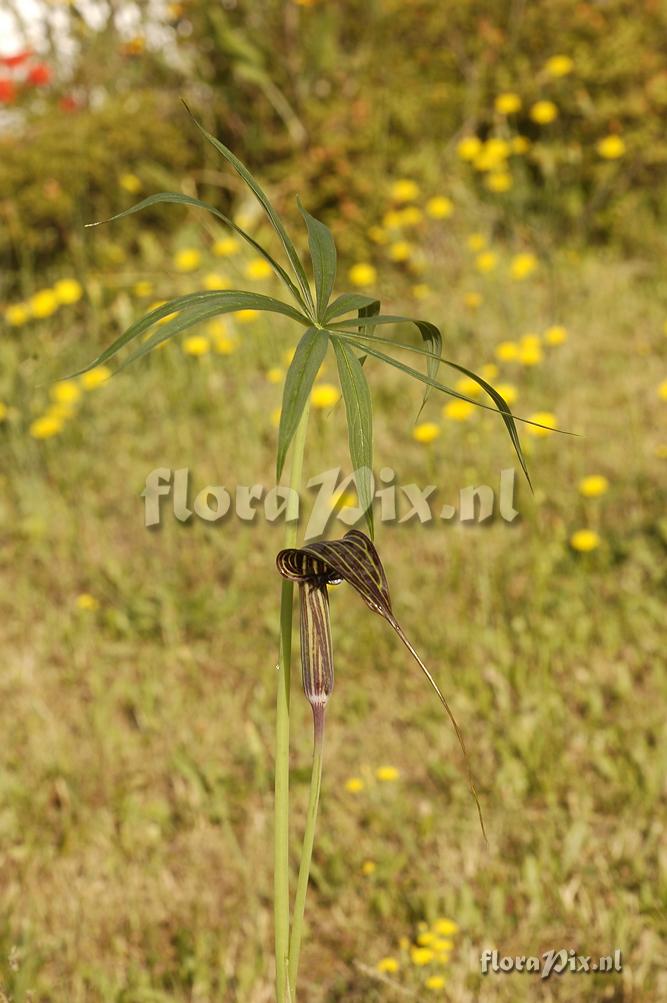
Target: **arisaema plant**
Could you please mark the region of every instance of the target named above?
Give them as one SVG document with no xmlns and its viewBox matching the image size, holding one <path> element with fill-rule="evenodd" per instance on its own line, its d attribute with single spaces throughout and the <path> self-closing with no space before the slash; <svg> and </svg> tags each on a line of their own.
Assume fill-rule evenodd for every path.
<svg viewBox="0 0 667 1003">
<path fill-rule="evenodd" d="M 277 1003 L 296 1003 L 299 952 L 321 777 L 325 705 L 333 687 L 333 661 L 327 591 L 330 582 L 344 580 L 351 584 L 370 608 L 388 621 L 421 667 L 449 715 L 465 757 L 462 735 L 436 682 L 404 634 L 392 610 L 385 574 L 374 543 L 372 498 L 373 428 L 371 395 L 363 363 L 370 356 L 425 385 L 425 396 L 433 389 L 496 412 L 503 421 L 524 472 L 528 476 L 513 414 L 502 396 L 483 378 L 443 356 L 439 327 L 426 320 L 383 314 L 378 298 L 347 291 L 333 298 L 337 267 L 337 253 L 331 231 L 297 202 L 307 230 L 314 288 L 284 224 L 255 178 L 227 147 L 195 122 L 202 135 L 212 144 L 259 201 L 282 246 L 283 264 L 277 260 L 247 232 L 215 207 L 183 193 L 156 193 L 112 219 L 118 219 L 161 202 L 202 209 L 212 214 L 266 260 L 285 288 L 287 301 L 249 291 L 235 290 L 196 292 L 167 301 L 134 323 L 80 373 L 106 363 L 129 345 L 134 349 L 122 360 L 120 368 L 149 354 L 160 344 L 213 317 L 247 309 L 282 315 L 304 329 L 285 379 L 277 443 L 276 475 L 279 480 L 291 452 L 290 495 L 292 507 L 301 483 L 311 387 L 328 352 L 335 357 L 345 407 L 351 463 L 368 534 L 353 529 L 342 540 L 297 547 L 297 524 L 288 505 L 285 544 L 277 559 L 282 582 L 275 752 L 275 950 Z M 294 910 L 290 915 L 288 845 L 289 793 L 289 732 L 293 594 L 294 583 L 299 585 L 300 598 L 302 675 L 305 692 L 313 707 L 314 725 L 313 777 Z M 439 381 L 442 365 L 474 379 L 487 394 L 487 403 L 472 399 Z M 421 336 L 421 344 L 404 343 L 381 335 L 386 326 L 412 324 Z M 423 371 L 389 353 L 399 350 L 423 365 Z M 469 772 L 470 788 L 477 799 Z"/>
</svg>

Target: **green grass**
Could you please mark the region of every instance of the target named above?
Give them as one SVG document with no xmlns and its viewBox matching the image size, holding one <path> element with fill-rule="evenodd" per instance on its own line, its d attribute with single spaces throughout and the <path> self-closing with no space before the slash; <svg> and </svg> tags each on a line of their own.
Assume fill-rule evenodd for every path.
<svg viewBox="0 0 667 1003">
<path fill-rule="evenodd" d="M 523 286 L 472 276 L 469 252 L 431 240 L 431 296 L 422 313 L 443 321 L 447 353 L 462 362 L 490 361 L 498 341 L 564 322 L 571 336 L 532 370 L 503 364 L 499 378 L 519 386 L 518 415 L 546 409 L 580 437 L 524 438 L 536 492 L 519 487 L 520 522 L 512 526 L 378 526 L 377 537 L 398 618 L 439 680 L 464 731 L 486 818 L 490 845 L 483 842 L 453 733 L 417 668 L 386 625 L 344 587 L 331 592 L 337 685 L 329 706 L 325 769 L 301 971 L 303 999 L 318 1003 L 440 998 L 420 987 L 428 971 L 409 965 L 381 982 L 372 969 L 422 922 L 449 915 L 461 926 L 447 971 L 447 998 L 458 1001 L 608 1000 L 648 1003 L 666 994 L 659 947 L 667 932 L 664 797 L 665 742 L 661 578 L 665 533 L 660 493 L 657 418 L 666 288 L 649 264 L 558 254 Z M 168 514 L 160 531 L 145 531 L 140 491 L 151 468 L 189 466 L 193 486 L 271 483 L 276 433 L 268 414 L 280 404 L 280 387 L 269 384 L 255 361 L 261 339 L 278 362 L 295 337 L 262 321 L 239 329 L 245 345 L 231 357 L 187 358 L 176 343 L 90 394 L 59 437 L 38 443 L 25 431 L 47 390 L 33 384 L 93 355 L 90 316 L 80 311 L 75 325 L 57 318 L 3 337 L 1 394 L 13 410 L 0 432 L 2 446 L 0 638 L 5 655 L 0 684 L 0 987 L 13 1003 L 137 1003 L 272 1000 L 272 746 L 280 526 L 177 524 Z M 443 421 L 443 435 L 429 448 L 410 439 L 421 391 L 368 360 L 376 414 L 376 467 L 393 466 L 403 483 L 438 483 L 444 503 L 468 483 L 492 483 L 514 459 L 501 422 L 480 411 L 466 425 Z M 533 975 L 479 975 L 479 955 L 486 946 L 507 954 L 535 954 L 563 946 L 596 956 L 623 949 L 622 976 L 564 975 L 537 986 Z M 309 781 L 311 714 L 295 675 L 292 792 L 296 835 L 303 825 Z M 306 476 L 347 460 L 342 409 L 312 415 Z M 585 524 L 598 529 L 603 545 L 592 554 L 575 554 L 567 539 Z M 600 472 L 611 480 L 607 495 L 587 502 L 576 493 L 579 477 Z M 461 294 L 474 284 L 486 297 L 476 316 L 463 311 Z M 401 778 L 389 784 L 374 779 L 379 765 L 396 766 Z M 97 611 L 78 610 L 75 598 L 84 591 L 99 599 Z M 402 306 L 401 285 L 385 290 L 389 308 Z M 440 420 L 440 401 L 432 397 L 422 418 Z M 345 791 L 350 776 L 365 779 L 360 794 Z M 102 320 L 101 345 L 118 328 Z"/>
</svg>

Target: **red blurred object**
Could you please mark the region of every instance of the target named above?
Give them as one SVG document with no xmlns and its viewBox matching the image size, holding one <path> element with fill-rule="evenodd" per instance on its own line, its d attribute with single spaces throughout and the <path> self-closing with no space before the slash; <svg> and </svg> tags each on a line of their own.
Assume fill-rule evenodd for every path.
<svg viewBox="0 0 667 1003">
<path fill-rule="evenodd" d="M 30 68 L 27 74 L 27 82 L 35 86 L 42 86 L 48 84 L 51 79 L 51 70 L 46 64 L 38 63 Z"/>
<path fill-rule="evenodd" d="M 78 109 L 79 105 L 76 99 L 71 95 L 63 95 L 59 101 L 59 106 L 61 110 L 68 112 L 74 111 Z"/>
<path fill-rule="evenodd" d="M 21 65 L 23 63 L 32 55 L 32 50 L 24 50 L 9 56 L 4 56 L 0 57 L 0 64 L 1 64 L 9 68 L 14 68 Z"/>
<path fill-rule="evenodd" d="M 16 96 L 16 88 L 13 80 L 0 78 L 0 103 L 12 103 Z"/>
</svg>

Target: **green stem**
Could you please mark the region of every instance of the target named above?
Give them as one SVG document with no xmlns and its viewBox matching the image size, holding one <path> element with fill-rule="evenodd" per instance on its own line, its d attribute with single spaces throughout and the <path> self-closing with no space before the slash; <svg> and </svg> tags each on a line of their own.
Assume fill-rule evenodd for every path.
<svg viewBox="0 0 667 1003">
<path fill-rule="evenodd" d="M 274 859 L 274 912 L 276 989 L 277 1003 L 287 1003 L 288 995 L 287 967 L 289 951 L 290 906 L 289 897 L 289 726 L 293 593 L 293 583 L 284 579 L 282 583 L 280 617 L 280 653 L 278 669 L 275 747 Z M 301 483 L 309 406 L 307 405 L 297 428 L 292 447 L 292 460 L 286 516 L 285 548 L 293 548 L 297 541 L 298 492 Z"/>
<path fill-rule="evenodd" d="M 296 984 L 302 935 L 305 906 L 314 841 L 321 785 L 324 737 L 324 706 L 319 706 L 314 709 L 314 720 L 315 726 L 311 782 L 306 821 L 295 901 L 289 950 L 289 981 L 292 1003 L 296 1003 Z"/>
</svg>

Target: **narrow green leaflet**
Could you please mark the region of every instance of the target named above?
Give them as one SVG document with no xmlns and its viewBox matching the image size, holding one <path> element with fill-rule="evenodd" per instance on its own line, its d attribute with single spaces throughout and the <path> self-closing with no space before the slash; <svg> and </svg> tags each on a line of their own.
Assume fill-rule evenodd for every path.
<svg viewBox="0 0 667 1003">
<path fill-rule="evenodd" d="M 199 292 L 180 297 L 163 304 L 132 325 L 93 361 L 67 378 L 80 375 L 110 360 L 124 347 L 141 336 L 155 324 L 174 313 L 176 317 L 161 326 L 157 332 L 134 354 L 123 364 L 126 365 L 145 354 L 161 342 L 202 321 L 218 315 L 244 309 L 252 309 L 285 315 L 305 325 L 309 321 L 291 306 L 271 297 L 251 292 L 226 290 L 227 291 Z"/>
<path fill-rule="evenodd" d="M 358 309 L 358 317 L 362 318 L 365 317 L 377 316 L 380 312 L 381 304 L 379 300 L 374 300 Z M 364 366 L 367 356 L 364 355 L 359 357 L 360 365 Z M 363 326 L 358 329 L 360 334 L 363 334 Z"/>
<path fill-rule="evenodd" d="M 308 234 L 310 252 L 316 289 L 317 313 L 319 320 L 323 319 L 335 282 L 337 266 L 337 253 L 335 243 L 331 232 L 327 226 L 322 223 L 305 210 L 300 200 L 297 196 L 297 205 L 306 223 Z"/>
<path fill-rule="evenodd" d="M 359 327 L 372 328 L 379 325 L 394 324 L 411 324 L 417 327 L 423 340 L 428 345 L 427 372 L 432 381 L 436 379 L 441 359 L 442 345 L 442 337 L 438 328 L 430 322 L 403 316 L 382 315 L 377 312 L 361 312 L 357 320 Z M 344 321 L 329 325 L 333 331 L 338 330 L 344 330 L 350 325 L 351 321 Z"/>
<path fill-rule="evenodd" d="M 371 536 L 373 536 L 372 483 L 372 466 L 373 456 L 372 433 L 372 406 L 369 388 L 359 361 L 347 344 L 336 337 L 333 342 L 347 416 L 348 436 L 352 467 L 356 474 L 356 482 L 360 505 L 364 512 Z"/>
<path fill-rule="evenodd" d="M 373 297 L 357 293 L 344 293 L 337 297 L 328 307 L 325 313 L 325 322 L 328 323 L 338 317 L 350 312 L 361 310 L 374 304 L 378 303 L 376 314 L 379 310 L 379 305 L 380 301 Z"/>
<path fill-rule="evenodd" d="M 253 176 L 244 165 L 223 143 L 213 136 L 195 119 L 187 105 L 185 105 L 187 111 L 198 130 L 202 133 L 209 143 L 216 148 L 253 192 L 257 199 L 263 207 L 273 227 L 280 239 L 294 271 L 299 286 L 306 302 L 311 310 L 315 309 L 310 288 L 306 274 L 296 249 L 287 232 L 282 221 L 271 204 L 267 196 Z"/>
<path fill-rule="evenodd" d="M 223 213 L 208 203 L 196 198 L 178 193 L 160 192 L 148 197 L 135 205 L 107 219 L 96 223 L 86 224 L 88 228 L 94 227 L 123 218 L 156 204 L 179 204 L 197 208 L 202 208 L 213 214 L 236 233 L 267 261 L 276 274 L 287 286 L 301 308 L 306 309 L 302 295 L 284 268 L 250 235 Z"/>
<path fill-rule="evenodd" d="M 277 462 L 276 477 L 280 478 L 289 446 L 295 433 L 311 391 L 317 373 L 326 354 L 329 338 L 325 331 L 311 327 L 306 330 L 299 342 L 285 379 L 278 435 Z"/>
</svg>

